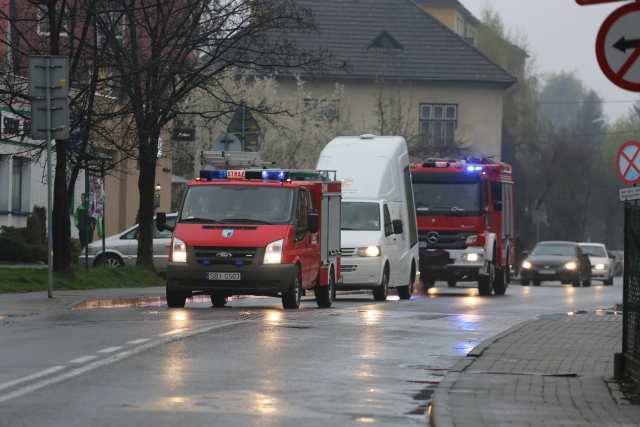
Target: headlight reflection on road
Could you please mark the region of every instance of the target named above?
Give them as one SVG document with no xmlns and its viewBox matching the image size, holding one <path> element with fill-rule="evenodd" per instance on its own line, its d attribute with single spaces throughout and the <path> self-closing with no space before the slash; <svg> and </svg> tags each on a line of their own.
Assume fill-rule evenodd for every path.
<svg viewBox="0 0 640 427">
<path fill-rule="evenodd" d="M 380 311 L 377 309 L 369 309 L 361 312 L 362 317 L 364 322 L 367 326 L 372 326 L 377 324 L 381 315 Z"/>
<path fill-rule="evenodd" d="M 180 309 L 182 310 L 172 311 L 171 314 L 171 320 L 175 322 L 184 322 L 189 320 L 189 315 L 187 310 L 186 310 Z"/>
<path fill-rule="evenodd" d="M 172 397 L 168 399 L 170 403 L 175 404 L 181 404 L 186 402 L 186 398 L 177 396 L 178 397 Z"/>
<path fill-rule="evenodd" d="M 364 423 L 368 424 L 377 422 L 377 419 L 373 417 L 360 417 L 355 419 L 355 421 L 359 423 Z"/>
<path fill-rule="evenodd" d="M 272 415 L 278 412 L 278 400 L 270 396 L 263 394 L 259 393 L 255 395 L 254 404 L 255 408 L 260 414 L 265 415 Z"/>
<path fill-rule="evenodd" d="M 186 347 L 184 341 L 177 341 L 167 347 L 168 354 L 165 360 L 164 369 L 162 369 L 163 375 L 166 383 L 170 388 L 174 388 L 183 385 L 185 366 L 185 359 Z M 182 403 L 177 401 L 173 403 Z"/>
<path fill-rule="evenodd" d="M 566 295 L 565 300 L 566 303 L 569 304 L 573 304 L 575 300 L 574 296 L 576 291 L 574 287 L 566 287 L 565 290 Z"/>
<path fill-rule="evenodd" d="M 282 318 L 282 312 L 280 311 L 274 310 L 270 310 L 266 312 L 265 316 L 265 320 L 269 322 L 273 322 L 275 323 L 279 322 Z"/>
</svg>

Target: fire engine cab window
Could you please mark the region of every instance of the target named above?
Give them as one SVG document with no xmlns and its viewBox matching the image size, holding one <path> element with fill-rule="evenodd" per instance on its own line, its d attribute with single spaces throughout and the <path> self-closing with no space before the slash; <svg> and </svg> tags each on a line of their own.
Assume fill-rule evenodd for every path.
<svg viewBox="0 0 640 427">
<path fill-rule="evenodd" d="M 493 202 L 495 212 L 496 211 L 501 211 L 502 209 L 503 202 L 502 189 L 502 184 L 497 182 L 493 182 L 491 183 Z"/>
<path fill-rule="evenodd" d="M 435 213 L 460 214 L 473 214 L 479 212 L 481 205 L 480 188 L 478 182 L 445 183 L 441 182 L 427 183 L 429 182 L 414 182 L 414 188 L 416 208 L 419 215 L 429 215 Z"/>
<path fill-rule="evenodd" d="M 294 194 L 292 189 L 277 187 L 258 187 L 226 185 L 218 185 L 212 186 L 204 185 L 191 187 L 187 192 L 180 218 L 180 222 L 192 222 L 274 224 L 283 224 L 291 222 Z"/>
<path fill-rule="evenodd" d="M 298 191 L 298 201 L 296 211 L 296 219 L 297 239 L 303 238 L 306 233 L 308 229 L 308 215 L 309 209 L 307 193 L 304 191 Z"/>
<path fill-rule="evenodd" d="M 380 230 L 380 212 L 378 203 L 356 202 L 342 202 L 342 230 L 372 231 L 376 231 Z"/>
</svg>

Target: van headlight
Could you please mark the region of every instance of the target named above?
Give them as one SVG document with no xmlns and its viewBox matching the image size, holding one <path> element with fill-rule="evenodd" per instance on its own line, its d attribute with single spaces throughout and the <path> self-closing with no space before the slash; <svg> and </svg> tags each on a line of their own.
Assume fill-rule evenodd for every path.
<svg viewBox="0 0 640 427">
<path fill-rule="evenodd" d="M 571 271 L 575 271 L 577 268 L 577 263 L 573 261 L 566 263 L 564 266 L 565 269 Z"/>
<path fill-rule="evenodd" d="M 532 268 L 532 263 L 526 260 L 522 263 L 522 268 L 526 270 L 528 270 Z"/>
<path fill-rule="evenodd" d="M 282 253 L 284 241 L 283 239 L 269 243 L 266 247 L 263 263 L 266 264 L 280 264 L 282 260 Z"/>
<path fill-rule="evenodd" d="M 605 264 L 601 263 L 595 266 L 595 270 L 599 270 L 600 271 L 605 270 Z"/>
<path fill-rule="evenodd" d="M 381 254 L 381 248 L 378 246 L 368 246 L 370 247 L 362 248 L 358 248 L 357 253 L 358 256 L 363 257 L 379 257 Z"/>
<path fill-rule="evenodd" d="M 175 263 L 187 263 L 187 248 L 186 243 L 179 239 L 174 237 L 172 242 L 171 261 Z"/>
<path fill-rule="evenodd" d="M 479 261 L 481 255 L 477 253 L 468 253 L 463 255 L 463 259 L 468 262 L 475 262 Z"/>
</svg>

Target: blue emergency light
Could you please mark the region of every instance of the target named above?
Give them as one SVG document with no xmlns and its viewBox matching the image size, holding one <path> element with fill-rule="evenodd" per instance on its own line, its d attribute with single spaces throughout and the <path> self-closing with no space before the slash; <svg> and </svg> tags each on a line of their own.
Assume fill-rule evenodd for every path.
<svg viewBox="0 0 640 427">
<path fill-rule="evenodd" d="M 479 172 L 483 170 L 483 167 L 481 166 L 474 165 L 470 165 L 466 167 L 467 172 Z"/>
<path fill-rule="evenodd" d="M 201 170 L 200 173 L 200 178 L 203 179 L 207 179 L 211 180 L 216 179 L 226 179 L 227 177 L 227 171 L 225 170 Z"/>
<path fill-rule="evenodd" d="M 262 179 L 264 180 L 285 181 L 288 177 L 288 173 L 282 170 L 263 170 L 262 173 Z"/>
</svg>

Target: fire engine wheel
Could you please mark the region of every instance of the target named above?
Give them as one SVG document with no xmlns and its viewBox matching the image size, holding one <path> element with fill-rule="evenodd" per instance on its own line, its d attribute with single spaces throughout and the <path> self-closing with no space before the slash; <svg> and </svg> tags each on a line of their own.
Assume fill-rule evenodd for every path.
<svg viewBox="0 0 640 427">
<path fill-rule="evenodd" d="M 375 301 L 386 301 L 388 295 L 389 275 L 390 277 L 389 268 L 387 264 L 384 269 L 382 278 L 381 283 L 379 287 L 373 290 L 373 296 Z"/>
<path fill-rule="evenodd" d="M 490 296 L 492 291 L 491 282 L 490 277 L 488 276 L 483 275 L 479 277 L 478 282 L 478 287 L 479 295 L 482 296 Z"/>
<path fill-rule="evenodd" d="M 167 282 L 166 289 L 166 298 L 167 304 L 169 308 L 184 308 L 186 301 L 187 295 L 177 290 Z"/>
<path fill-rule="evenodd" d="M 582 282 L 582 286 L 585 287 L 591 287 L 591 280 L 592 279 L 588 278 L 586 279 Z"/>
<path fill-rule="evenodd" d="M 317 305 L 321 308 L 330 308 L 332 304 L 332 297 L 335 293 L 335 275 L 333 270 L 331 270 L 329 278 L 328 286 L 315 286 L 314 291 Z"/>
<path fill-rule="evenodd" d="M 502 269 L 497 267 L 495 270 L 495 276 L 493 284 L 494 295 L 505 295 L 508 284 L 508 272 L 507 268 Z"/>
<path fill-rule="evenodd" d="M 224 307 L 225 306 L 227 302 L 227 298 L 223 295 L 217 294 L 213 294 L 210 296 L 211 302 L 213 307 L 220 308 Z"/>
<path fill-rule="evenodd" d="M 290 286 L 288 290 L 282 294 L 282 303 L 284 309 L 297 309 L 300 307 L 302 291 L 302 285 L 301 281 L 299 268 L 298 268 Z"/>
</svg>

